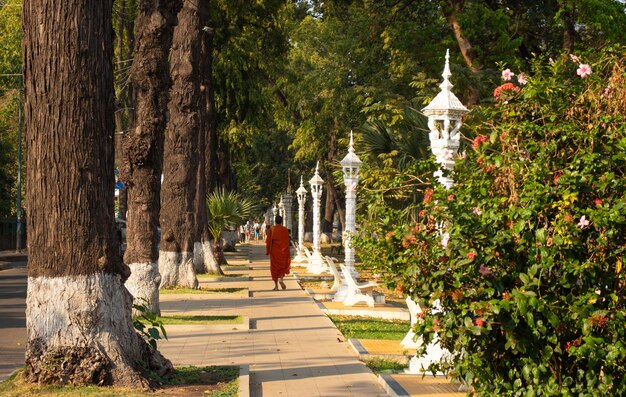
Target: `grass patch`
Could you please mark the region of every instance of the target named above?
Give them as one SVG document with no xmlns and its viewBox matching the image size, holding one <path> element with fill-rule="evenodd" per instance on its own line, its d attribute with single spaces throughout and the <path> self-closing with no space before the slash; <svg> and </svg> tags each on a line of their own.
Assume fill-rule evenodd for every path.
<svg viewBox="0 0 626 397">
<path fill-rule="evenodd" d="M 244 291 L 244 288 L 200 288 L 196 289 L 186 288 L 168 288 L 159 290 L 160 294 L 205 294 L 228 293 L 239 293 Z"/>
<path fill-rule="evenodd" d="M 402 340 L 408 331 L 410 326 L 410 321 L 380 319 L 376 318 L 352 316 L 343 316 L 329 315 L 329 317 L 346 339 L 352 338 L 361 339 L 399 340 Z"/>
<path fill-rule="evenodd" d="M 158 317 L 158 320 L 162 322 L 165 325 L 185 325 L 194 324 L 203 325 L 210 324 L 208 325 L 227 324 L 243 324 L 243 317 L 234 315 L 232 316 L 195 316 L 173 315 L 171 316 Z M 145 323 L 142 319 L 141 321 Z"/>
<path fill-rule="evenodd" d="M 197 274 L 197 278 L 200 279 L 222 278 L 225 277 L 225 278 L 232 277 L 242 277 L 245 275 L 243 274 L 227 274 L 223 275 L 217 274 Z"/>
<path fill-rule="evenodd" d="M 160 387 L 153 392 L 146 392 L 128 388 L 97 386 L 50 386 L 26 383 L 23 378 L 23 370 L 19 371 L 4 382 L 0 382 L 0 396 L 7 397 L 28 397 L 49 396 L 82 397 L 92 396 L 101 397 L 151 397 L 158 396 L 163 397 L 167 396 L 174 397 L 192 396 L 219 397 L 237 397 L 238 388 L 239 368 L 235 366 L 210 366 L 206 367 L 178 367 L 172 378 L 167 379 L 152 375 L 152 380 Z"/>
<path fill-rule="evenodd" d="M 400 363 L 396 361 L 376 357 L 364 360 L 365 365 L 372 370 L 375 374 L 386 373 L 391 373 L 395 372 L 400 371 L 406 368 L 406 365 Z"/>
</svg>

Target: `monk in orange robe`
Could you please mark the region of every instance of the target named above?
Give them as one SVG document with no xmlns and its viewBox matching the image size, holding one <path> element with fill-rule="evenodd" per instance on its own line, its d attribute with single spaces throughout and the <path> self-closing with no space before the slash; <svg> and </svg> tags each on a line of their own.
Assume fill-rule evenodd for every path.
<svg viewBox="0 0 626 397">
<path fill-rule="evenodd" d="M 284 276 L 290 273 L 290 265 L 291 261 L 290 254 L 290 249 L 289 230 L 282 225 L 283 218 L 279 215 L 275 219 L 275 226 L 267 231 L 266 244 L 266 255 L 270 255 L 270 267 L 272 279 L 274 282 L 275 286 L 273 290 L 278 290 L 278 285 L 279 281 L 283 290 L 287 288 L 283 280 Z"/>
</svg>

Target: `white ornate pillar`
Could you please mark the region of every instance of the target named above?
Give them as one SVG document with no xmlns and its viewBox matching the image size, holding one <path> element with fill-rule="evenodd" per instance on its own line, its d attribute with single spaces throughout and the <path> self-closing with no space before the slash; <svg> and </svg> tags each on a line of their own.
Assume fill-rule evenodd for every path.
<svg viewBox="0 0 626 397">
<path fill-rule="evenodd" d="M 321 255 L 320 244 L 320 214 L 323 180 L 319 174 L 319 161 L 318 163 L 314 175 L 309 182 L 311 187 L 311 192 L 313 199 L 313 249 L 311 261 L 309 265 L 308 272 L 314 274 L 322 274 L 327 268 Z"/>
<path fill-rule="evenodd" d="M 469 111 L 450 90 L 453 86 L 449 80 L 451 74 L 449 66 L 449 50 L 447 50 L 445 60 L 444 72 L 442 73 L 443 81 L 440 85 L 440 92 L 422 111 L 428 118 L 428 125 L 430 130 L 429 137 L 431 144 L 431 149 L 441 167 L 434 175 L 442 185 L 449 189 L 454 185 L 454 181 L 452 177 L 452 172 L 454 168 L 454 155 L 458 152 L 459 146 L 460 134 L 459 130 L 462 124 L 462 117 Z"/>
<path fill-rule="evenodd" d="M 278 213 L 283 219 L 283 226 L 285 226 L 286 222 L 285 224 L 284 205 L 283 197 L 281 194 L 281 198 L 278 204 Z"/>
<path fill-rule="evenodd" d="M 307 191 L 304 186 L 302 176 L 300 186 L 296 191 L 298 202 L 298 247 L 296 255 L 293 260 L 293 262 L 298 263 L 304 263 L 308 261 L 308 259 L 303 249 L 304 243 L 304 225 L 304 220 L 305 206 Z"/>
<path fill-rule="evenodd" d="M 428 117 L 429 135 L 432 151 L 441 169 L 433 174 L 446 189 L 452 188 L 454 184 L 452 174 L 454 167 L 454 155 L 458 152 L 460 136 L 459 130 L 462 124 L 462 117 L 469 111 L 450 90 L 453 86 L 449 80 L 451 76 L 449 65 L 449 50 L 446 51 L 445 64 L 442 75 L 443 81 L 440 85 L 440 93 L 421 111 Z M 415 356 L 410 360 L 409 369 L 404 372 L 416 374 L 427 372 L 427 367 L 434 363 L 452 359 L 452 354 L 439 345 L 439 339 L 437 334 L 432 342 L 427 345 L 425 354 L 420 357 Z M 439 313 L 443 311 L 438 300 L 432 303 L 431 313 Z"/>
<path fill-rule="evenodd" d="M 289 187 L 286 193 L 283 198 L 284 226 L 288 228 L 291 232 L 291 236 L 293 236 L 294 232 L 292 228 L 293 227 L 292 222 L 292 207 L 293 197 L 290 191 Z"/>
</svg>

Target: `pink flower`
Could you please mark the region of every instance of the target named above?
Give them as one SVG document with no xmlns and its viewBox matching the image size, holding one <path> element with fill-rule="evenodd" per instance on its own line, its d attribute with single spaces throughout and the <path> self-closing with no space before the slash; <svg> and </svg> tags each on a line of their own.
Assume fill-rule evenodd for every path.
<svg viewBox="0 0 626 397">
<path fill-rule="evenodd" d="M 580 61 L 579 57 L 573 54 L 569 54 L 570 59 L 575 63 L 580 63 Z"/>
<path fill-rule="evenodd" d="M 471 251 L 467 253 L 467 257 L 472 261 L 475 259 L 476 255 L 477 254 L 473 251 Z"/>
<path fill-rule="evenodd" d="M 577 75 L 578 75 L 582 78 L 584 78 L 593 73 L 591 68 L 590 65 L 586 64 L 580 64 L 578 69 L 577 71 Z"/>
<path fill-rule="evenodd" d="M 482 215 L 482 212 L 479 207 L 475 207 L 472 212 L 474 214 L 479 216 Z"/>
<path fill-rule="evenodd" d="M 508 68 L 502 71 L 502 79 L 506 81 L 510 81 L 513 76 L 516 75 Z"/>
<path fill-rule="evenodd" d="M 475 325 L 481 327 L 484 325 L 484 320 L 482 319 L 475 319 L 474 322 Z"/>
<path fill-rule="evenodd" d="M 583 215 L 580 219 L 577 225 L 579 228 L 583 229 L 588 226 L 589 226 L 590 222 L 591 221 L 587 220 L 585 215 Z"/>
<path fill-rule="evenodd" d="M 604 98 L 608 98 L 610 95 L 611 90 L 611 86 L 609 84 L 604 90 L 602 95 Z"/>
<path fill-rule="evenodd" d="M 521 89 L 514 84 L 509 82 L 495 88 L 493 93 L 494 97 L 497 101 L 501 96 L 503 92 L 504 91 L 517 92 L 521 91 L 519 90 Z M 509 101 L 505 101 L 506 104 Z"/>
<path fill-rule="evenodd" d="M 490 268 L 485 266 L 482 264 L 481 264 L 478 271 L 482 275 L 489 275 L 491 273 L 491 269 Z"/>
<path fill-rule="evenodd" d="M 444 233 L 442 237 L 441 244 L 444 249 L 448 247 L 447 246 L 449 241 L 450 236 L 448 232 Z"/>
<path fill-rule="evenodd" d="M 487 136 L 483 135 L 477 135 L 472 142 L 472 145 L 471 145 L 474 150 L 477 150 L 481 144 L 488 141 L 488 140 Z"/>
<path fill-rule="evenodd" d="M 519 84 L 522 85 L 526 85 L 528 81 L 528 75 L 527 77 L 524 73 L 520 73 L 517 78 Z"/>
<path fill-rule="evenodd" d="M 447 198 L 448 198 L 448 201 L 452 201 L 454 199 L 454 195 L 453 194 L 449 194 Z"/>
</svg>

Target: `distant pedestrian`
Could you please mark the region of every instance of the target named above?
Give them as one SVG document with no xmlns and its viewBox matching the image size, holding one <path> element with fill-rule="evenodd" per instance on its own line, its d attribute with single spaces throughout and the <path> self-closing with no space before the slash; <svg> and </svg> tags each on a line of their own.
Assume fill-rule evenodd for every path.
<svg viewBox="0 0 626 397">
<path fill-rule="evenodd" d="M 240 243 L 244 243 L 245 241 L 245 229 L 243 224 L 242 223 L 239 227 L 239 241 Z"/>
<path fill-rule="evenodd" d="M 245 231 L 245 237 L 246 243 L 250 241 L 251 233 L 251 228 L 252 226 L 250 221 L 247 221 L 244 227 Z"/>
<path fill-rule="evenodd" d="M 260 226 L 258 222 L 256 220 L 253 226 L 254 236 L 254 241 L 258 241 L 260 236 Z"/>
<path fill-rule="evenodd" d="M 273 280 L 275 285 L 273 290 L 278 290 L 278 285 L 279 281 L 282 289 L 287 289 L 283 279 L 284 276 L 290 273 L 290 249 L 289 230 L 282 225 L 283 218 L 279 215 L 275 219 L 275 226 L 269 229 L 267 233 L 266 246 L 266 255 L 270 255 L 270 268 L 272 280 Z"/>
<path fill-rule="evenodd" d="M 266 239 L 267 225 L 266 221 L 264 221 L 261 226 L 261 237 L 264 242 Z"/>
</svg>

